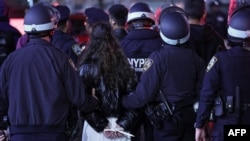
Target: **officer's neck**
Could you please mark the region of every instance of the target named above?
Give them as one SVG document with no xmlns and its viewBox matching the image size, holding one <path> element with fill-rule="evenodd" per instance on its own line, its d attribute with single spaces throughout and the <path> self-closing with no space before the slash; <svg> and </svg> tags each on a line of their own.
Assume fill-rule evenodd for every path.
<svg viewBox="0 0 250 141">
<path fill-rule="evenodd" d="M 40 38 L 49 42 L 51 41 L 51 38 L 48 36 L 45 36 L 43 37 Z"/>
<path fill-rule="evenodd" d="M 200 20 L 196 19 L 190 19 L 188 20 L 189 24 L 193 24 L 200 25 L 201 24 Z"/>
</svg>

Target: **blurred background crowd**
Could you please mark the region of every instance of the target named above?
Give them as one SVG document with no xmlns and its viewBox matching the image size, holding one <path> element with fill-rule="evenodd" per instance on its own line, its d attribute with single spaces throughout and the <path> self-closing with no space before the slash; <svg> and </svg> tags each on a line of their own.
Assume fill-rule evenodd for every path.
<svg viewBox="0 0 250 141">
<path fill-rule="evenodd" d="M 71 27 L 68 32 L 75 37 L 78 42 L 83 42 L 87 39 L 87 35 L 84 24 L 83 24 L 86 19 L 84 14 L 84 10 L 89 7 L 97 7 L 102 9 L 106 11 L 114 4 L 124 4 L 128 9 L 132 5 L 137 2 L 144 2 L 148 3 L 151 7 L 153 11 L 157 14 L 157 11 L 164 5 L 171 2 L 168 0 L 115 0 L 8 0 L 7 3 L 9 7 L 9 11 L 8 15 L 10 19 L 10 24 L 17 28 L 22 34 L 24 33 L 23 28 L 23 18 L 26 10 L 30 7 L 39 2 L 48 2 L 54 5 L 67 5 L 70 9 L 70 15 Z M 223 27 L 222 30 L 225 29 L 224 31 L 221 31 L 221 35 L 224 35 L 226 29 L 225 22 L 225 16 L 227 16 L 230 0 L 205 0 L 206 2 L 207 17 L 216 18 L 216 20 L 220 21 L 218 26 L 220 30 L 221 30 L 220 26 Z M 218 15 L 218 14 L 222 15 L 218 17 L 212 15 Z M 206 21 L 212 23 L 212 20 L 208 20 Z M 243 0 L 233 0 L 241 2 Z M 218 22 L 214 23 L 218 24 Z"/>
</svg>

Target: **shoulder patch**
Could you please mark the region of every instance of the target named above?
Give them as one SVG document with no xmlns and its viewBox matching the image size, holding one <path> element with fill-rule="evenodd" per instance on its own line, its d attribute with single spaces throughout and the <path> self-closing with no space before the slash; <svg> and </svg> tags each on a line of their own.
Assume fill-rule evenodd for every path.
<svg viewBox="0 0 250 141">
<path fill-rule="evenodd" d="M 218 60 L 217 57 L 213 56 L 208 65 L 207 64 L 206 72 L 208 72 L 214 65 Z"/>
<path fill-rule="evenodd" d="M 69 62 L 73 69 L 77 71 L 78 70 L 75 65 L 73 61 L 71 60 L 73 59 L 69 59 Z"/>
<path fill-rule="evenodd" d="M 73 52 L 78 56 L 81 55 L 82 50 L 80 46 L 78 44 L 74 44 L 72 47 Z"/>
<path fill-rule="evenodd" d="M 145 62 L 143 66 L 143 72 L 147 71 L 152 65 L 153 64 L 153 60 L 149 58 L 145 59 Z"/>
</svg>

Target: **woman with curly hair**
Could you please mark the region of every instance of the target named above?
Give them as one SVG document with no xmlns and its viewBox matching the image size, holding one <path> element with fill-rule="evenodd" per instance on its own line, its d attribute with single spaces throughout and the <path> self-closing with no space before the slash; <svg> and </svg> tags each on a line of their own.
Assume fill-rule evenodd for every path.
<svg viewBox="0 0 250 141">
<path fill-rule="evenodd" d="M 89 113 L 85 113 L 85 120 L 84 124 L 82 137 L 82 141 L 130 141 L 132 136 L 133 136 L 130 132 L 138 126 L 139 122 L 139 114 L 137 111 L 133 111 L 126 109 L 122 108 L 121 100 L 122 96 L 128 94 L 135 89 L 137 82 L 136 74 L 133 69 L 130 65 L 119 44 L 112 34 L 112 30 L 111 26 L 107 23 L 100 23 L 93 24 L 92 32 L 90 35 L 90 39 L 86 49 L 80 58 L 78 63 L 79 67 L 80 75 L 83 81 L 87 84 L 87 88 L 90 94 L 94 88 L 95 94 L 99 100 L 100 104 L 98 109 L 93 112 Z"/>
</svg>

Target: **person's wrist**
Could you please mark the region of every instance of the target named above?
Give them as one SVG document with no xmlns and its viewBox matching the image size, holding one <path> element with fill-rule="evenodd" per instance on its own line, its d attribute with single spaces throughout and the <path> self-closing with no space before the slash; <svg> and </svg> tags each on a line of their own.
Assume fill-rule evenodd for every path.
<svg viewBox="0 0 250 141">
<path fill-rule="evenodd" d="M 4 136 L 5 140 L 7 137 L 7 135 L 6 130 L 0 130 L 0 136 Z"/>
<path fill-rule="evenodd" d="M 204 126 L 199 126 L 195 121 L 194 126 L 194 128 L 197 128 L 202 129 L 203 127 Z"/>
</svg>

